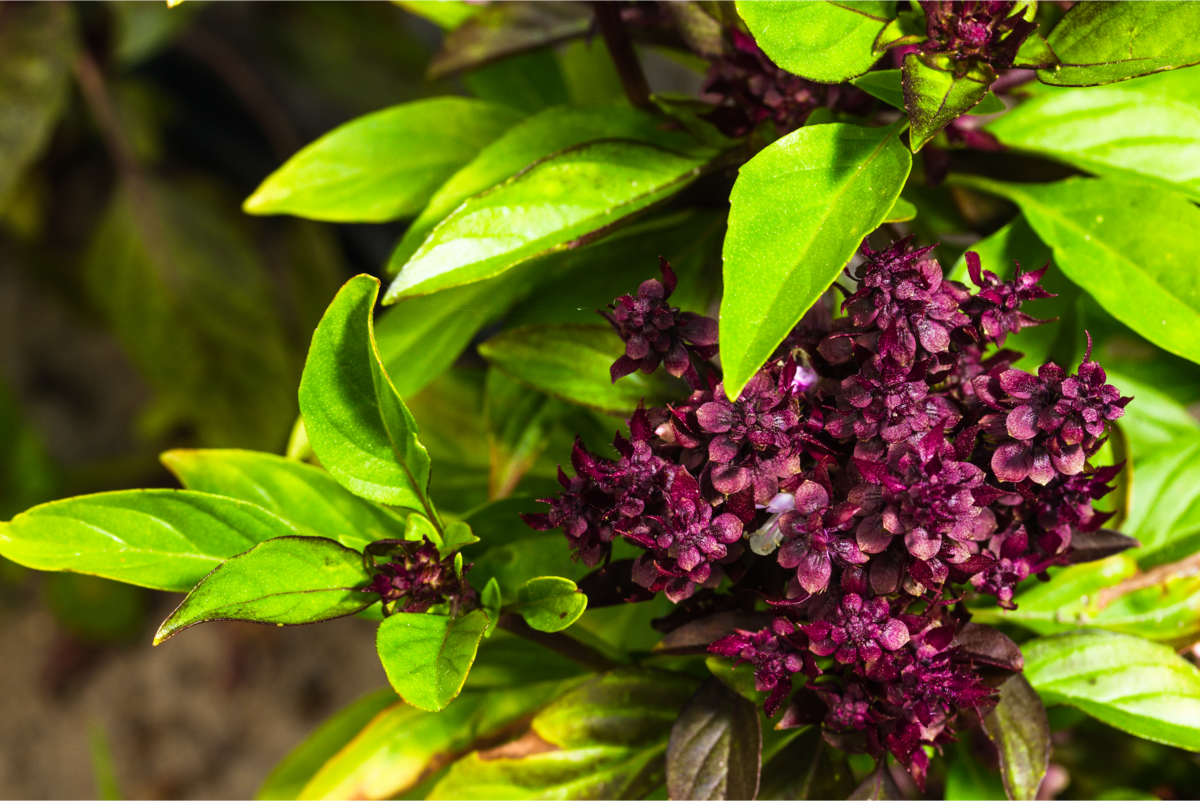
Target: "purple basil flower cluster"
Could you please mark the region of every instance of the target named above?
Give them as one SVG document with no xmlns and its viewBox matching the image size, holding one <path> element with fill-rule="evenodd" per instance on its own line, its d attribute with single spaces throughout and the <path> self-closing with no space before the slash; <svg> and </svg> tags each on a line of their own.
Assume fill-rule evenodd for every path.
<svg viewBox="0 0 1200 801">
<path fill-rule="evenodd" d="M 956 602 L 967 592 L 994 596 L 1009 609 L 1017 583 L 1080 557 L 1072 542 L 1098 531 L 1109 516 L 1092 509 L 1121 467 L 1095 468 L 1088 464 L 1126 403 L 1088 352 L 1075 375 L 1051 363 L 1032 375 L 1011 365 L 1021 355 L 1001 348 L 1009 335 L 1041 322 L 1021 311 L 1023 302 L 1049 296 L 1038 284 L 1042 270 L 1002 280 L 968 254 L 969 273 L 977 291 L 945 278 L 940 264 L 904 240 L 878 252 L 863 244 L 861 263 L 846 275 L 855 282 L 836 318 L 827 304 L 815 306 L 732 402 L 710 368 L 689 397 L 665 408 L 639 408 L 629 421 L 630 437 L 616 436 L 616 459 L 593 454 L 577 442 L 572 458 L 576 476 L 559 473 L 563 489 L 545 514 L 525 516 L 538 529 L 562 528 L 578 557 L 590 566 L 608 563 L 614 538 L 621 537 L 644 551 L 631 568 L 640 601 L 662 590 L 675 603 L 711 606 L 718 587 L 764 600 L 776 618 L 759 631 L 736 631 L 710 645 L 710 651 L 751 664 L 769 716 L 785 709 L 782 726 L 823 721 L 827 737 L 838 746 L 879 756 L 890 750 L 922 784 L 928 760 L 923 746 L 950 742 L 959 713 L 996 700 L 976 669 L 979 658 L 956 640 L 969 616 Z M 664 288 L 644 284 L 636 299 L 620 298 L 613 307 L 637 309 L 614 323 L 628 343 L 651 324 L 675 346 L 696 331 L 716 333 L 716 323 L 701 324 L 664 307 L 674 276 Z M 793 692 L 797 673 L 806 683 Z"/>
<path fill-rule="evenodd" d="M 744 136 L 759 124 L 768 120 L 773 122 L 779 135 L 788 133 L 802 126 L 813 111 L 823 107 L 856 113 L 868 110 L 872 103 L 871 96 L 849 84 L 825 85 L 796 76 L 780 68 L 769 59 L 750 36 L 737 28 L 727 30 L 726 53 L 712 60 L 702 91 L 702 97 L 718 106 L 705 117 L 724 134 L 734 138 Z"/>
<path fill-rule="evenodd" d="M 421 541 L 387 540 L 376 541 L 369 546 L 366 553 L 374 573 L 373 581 L 363 591 L 380 594 L 385 610 L 393 603 L 393 610 L 409 613 L 421 613 L 438 604 L 447 603 L 457 605 L 466 600 L 475 600 L 476 595 L 463 575 L 470 566 L 466 565 L 460 573 L 455 570 L 453 555 L 442 560 L 436 546 L 426 538 Z M 388 561 L 381 563 L 376 562 L 375 557 L 382 554 Z"/>
<path fill-rule="evenodd" d="M 1011 67 L 1020 47 L 1038 25 L 1025 19 L 1014 0 L 919 0 L 925 16 L 928 41 L 920 46 L 921 51 L 946 53 L 958 60 L 978 60 L 1000 69 Z"/>
</svg>

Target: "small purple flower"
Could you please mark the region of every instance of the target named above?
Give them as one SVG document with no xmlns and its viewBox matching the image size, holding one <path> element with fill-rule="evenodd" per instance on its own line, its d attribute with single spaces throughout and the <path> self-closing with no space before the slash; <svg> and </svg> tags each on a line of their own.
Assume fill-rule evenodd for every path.
<svg viewBox="0 0 1200 801">
<path fill-rule="evenodd" d="M 1056 297 L 1038 285 L 1048 267 L 1022 274 L 1019 267 L 1014 278 L 1007 282 L 1002 281 L 991 271 L 982 270 L 978 254 L 968 250 L 966 257 L 970 278 L 981 290 L 962 305 L 961 309 L 971 320 L 971 328 L 977 339 L 981 336 L 998 346 L 1002 346 L 1010 333 L 1015 334 L 1024 328 L 1045 324 L 1049 320 L 1038 320 L 1020 311 L 1022 305 L 1025 301 Z"/>
<path fill-rule="evenodd" d="M 559 468 L 558 479 L 563 490 L 559 495 L 539 500 L 550 505 L 550 509 L 547 513 L 523 514 L 522 518 L 530 527 L 541 531 L 562 528 L 577 559 L 581 559 L 588 567 L 594 567 L 611 552 L 611 545 L 614 534 L 612 526 L 605 519 L 605 513 L 613 503 L 612 497 L 600 490 L 594 482 L 584 476 L 569 477 Z"/>
<path fill-rule="evenodd" d="M 921 51 L 946 53 L 959 60 L 979 60 L 998 69 L 1011 67 L 1021 45 L 1036 28 L 1038 24 L 1025 20 L 1013 0 L 919 0 L 926 17 L 928 41 L 920 45 Z"/>
<path fill-rule="evenodd" d="M 930 394 L 926 376 L 928 372 L 927 361 L 921 360 L 905 369 L 890 360 L 875 358 L 870 361 L 856 374 L 841 381 L 841 392 L 836 399 L 837 410 L 825 420 L 825 431 L 842 440 L 851 436 L 863 441 L 878 436 L 888 443 L 900 442 L 915 433 L 925 432 L 943 419 L 960 416 L 953 404 L 944 397 Z"/>
<path fill-rule="evenodd" d="M 859 594 L 847 593 L 829 621 L 820 621 L 801 627 L 811 640 L 810 649 L 819 656 L 833 655 L 839 663 L 874 662 L 886 651 L 895 651 L 909 642 L 909 631 L 903 622 L 890 616 L 890 606 L 885 598 L 877 597 L 865 600 Z"/>
<path fill-rule="evenodd" d="M 963 325 L 967 319 L 958 309 L 966 293 L 943 278 L 942 268 L 936 261 L 922 258 L 933 246 L 907 253 L 910 237 L 899 241 L 883 251 L 875 252 L 864 242 L 860 251 L 866 261 L 856 269 L 860 288 L 842 304 L 855 325 L 863 329 L 873 325 L 879 329 L 878 354 L 903 367 L 911 365 L 916 357 L 919 345 L 928 354 L 946 353 L 950 344 L 950 331 Z"/>
<path fill-rule="evenodd" d="M 792 690 L 792 674 L 804 673 L 810 680 L 820 674 L 808 650 L 808 638 L 786 617 L 776 617 L 769 626 L 755 633 L 740 630 L 710 644 L 707 650 L 717 655 L 736 659 L 735 666 L 748 661 L 754 666 L 756 689 L 771 693 L 764 703 L 764 710 L 769 718 L 774 716 Z"/>
<path fill-rule="evenodd" d="M 780 518 L 779 524 L 784 540 L 777 557 L 779 565 L 787 569 L 796 569 L 796 581 L 804 591 L 811 595 L 822 593 L 829 585 L 835 564 L 844 565 L 865 564 L 870 558 L 858 548 L 849 529 L 859 508 L 852 503 L 842 503 L 831 507 L 828 489 L 815 482 L 806 480 L 796 491 L 793 511 L 787 512 Z"/>
<path fill-rule="evenodd" d="M 416 613 L 424 612 L 431 606 L 449 601 L 457 602 L 475 594 L 463 577 L 455 573 L 453 556 L 442 559 L 436 547 L 426 538 L 422 542 L 391 540 L 374 542 L 367 554 L 375 556 L 370 552 L 385 547 L 388 561 L 381 564 L 374 564 L 375 576 L 366 591 L 379 594 L 385 606 L 399 602 L 397 611 Z"/>
<path fill-rule="evenodd" d="M 717 353 L 718 323 L 713 319 L 672 307 L 667 302 L 676 287 L 676 277 L 667 260 L 659 258 L 663 280 L 649 279 L 641 284 L 636 296 L 622 295 L 610 305 L 611 312 L 600 312 L 611 324 L 626 344 L 625 354 L 612 364 L 611 377 L 613 382 L 638 370 L 650 374 L 662 363 L 671 375 L 685 378 L 693 389 L 702 389 L 700 378 L 688 354 L 693 351 L 700 359 L 710 359 Z"/>
<path fill-rule="evenodd" d="M 726 399 L 722 383 L 717 387 L 713 399 L 699 407 L 695 413 L 700 430 L 711 437 L 708 443 L 711 483 L 721 494 L 732 495 L 752 486 L 756 502 L 766 504 L 778 491 L 779 478 L 790 474 L 798 458 L 793 452 L 790 432 L 799 425 L 797 406 L 787 385 L 780 381 L 780 387 L 766 370 L 761 370 L 747 383 L 736 401 Z"/>
</svg>

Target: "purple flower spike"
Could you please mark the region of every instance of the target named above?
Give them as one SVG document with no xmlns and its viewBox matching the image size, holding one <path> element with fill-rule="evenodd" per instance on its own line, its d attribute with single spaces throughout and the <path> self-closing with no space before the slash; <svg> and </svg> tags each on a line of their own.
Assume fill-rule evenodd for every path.
<svg viewBox="0 0 1200 801">
<path fill-rule="evenodd" d="M 771 693 L 764 703 L 764 710 L 768 717 L 773 717 L 792 690 L 792 674 L 803 673 L 811 679 L 820 674 L 808 651 L 808 639 L 788 618 L 776 617 L 769 626 L 756 633 L 740 631 L 712 643 L 708 648 L 711 653 L 736 659 L 735 666 L 748 661 L 754 666 L 756 689 Z"/>
<path fill-rule="evenodd" d="M 1031 300 L 1056 297 L 1040 286 L 1039 282 L 1046 272 L 1048 265 L 1036 271 L 1022 274 L 1018 265 L 1015 277 L 1011 281 L 1003 282 L 993 273 L 982 269 L 978 253 L 967 251 L 966 259 L 971 280 L 982 290 L 961 305 L 962 310 L 971 320 L 971 332 L 978 338 L 982 338 L 1001 347 L 1009 334 L 1015 334 L 1024 328 L 1045 324 L 1050 321 L 1036 319 L 1020 311 L 1022 303 Z"/>
<path fill-rule="evenodd" d="M 717 353 L 718 325 L 713 319 L 672 307 L 667 302 L 676 285 L 676 277 L 668 262 L 659 257 L 663 280 L 650 279 L 642 283 L 636 296 L 624 295 L 616 298 L 610 306 L 611 312 L 600 312 L 611 324 L 626 344 L 625 354 L 612 364 L 611 377 L 613 382 L 640 369 L 643 373 L 652 373 L 661 363 L 672 376 L 685 378 L 693 389 L 702 389 L 702 383 L 689 355 L 690 351 L 702 359 L 710 359 Z"/>
<path fill-rule="evenodd" d="M 379 555 L 373 552 L 385 548 L 387 562 L 374 565 L 375 575 L 367 591 L 379 594 L 384 605 L 400 602 L 395 611 L 414 613 L 424 612 L 432 605 L 449 601 L 457 603 L 469 597 L 474 597 L 474 592 L 462 577 L 455 573 L 453 556 L 442 559 L 436 547 L 427 538 L 419 542 L 391 540 L 377 541 L 366 552 L 371 556 Z"/>
<path fill-rule="evenodd" d="M 925 15 L 929 41 L 920 46 L 924 52 L 945 52 L 960 60 L 972 59 L 985 62 L 998 69 L 1011 67 L 1021 45 L 1036 28 L 1037 24 L 1026 20 L 1017 10 L 1017 4 L 1011 0 L 919 0 Z"/>
</svg>

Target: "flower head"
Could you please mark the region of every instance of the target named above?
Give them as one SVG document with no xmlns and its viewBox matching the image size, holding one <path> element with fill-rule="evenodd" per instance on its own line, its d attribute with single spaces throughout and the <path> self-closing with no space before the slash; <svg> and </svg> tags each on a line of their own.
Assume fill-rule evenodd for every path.
<svg viewBox="0 0 1200 801">
<path fill-rule="evenodd" d="M 925 15 L 929 41 L 921 46 L 922 51 L 946 53 L 959 60 L 977 59 L 997 68 L 1010 68 L 1021 45 L 1038 24 L 1025 20 L 1013 0 L 919 0 Z"/>
<path fill-rule="evenodd" d="M 769 626 L 757 632 L 738 631 L 712 643 L 708 648 L 711 653 L 736 659 L 735 666 L 747 662 L 754 666 L 756 689 L 771 694 L 763 705 L 768 717 L 773 717 L 792 690 L 792 674 L 803 673 L 811 679 L 816 677 L 819 672 L 808 650 L 807 636 L 785 617 L 776 617 Z"/>
<path fill-rule="evenodd" d="M 398 610 L 411 613 L 423 612 L 433 605 L 450 601 L 460 601 L 474 593 L 461 573 L 455 571 L 453 555 L 442 559 L 436 547 L 426 538 L 420 542 L 393 540 L 376 541 L 367 552 L 372 558 L 382 549 L 389 561 L 373 565 L 375 575 L 367 591 L 379 594 L 384 605 L 399 603 Z"/>
</svg>

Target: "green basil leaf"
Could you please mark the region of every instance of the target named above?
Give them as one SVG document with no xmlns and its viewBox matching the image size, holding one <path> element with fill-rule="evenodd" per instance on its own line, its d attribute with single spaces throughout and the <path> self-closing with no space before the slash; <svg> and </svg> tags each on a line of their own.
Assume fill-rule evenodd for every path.
<svg viewBox="0 0 1200 801">
<path fill-rule="evenodd" d="M 498 581 L 492 576 L 487 582 L 480 594 L 480 604 L 488 616 L 489 625 L 484 637 L 490 637 L 495 630 L 495 623 L 499 618 L 502 601 L 501 591 Z"/>
<path fill-rule="evenodd" d="M 476 13 L 481 10 L 481 6 L 461 0 L 394 0 L 395 4 L 409 12 L 433 23 L 444 30 L 453 30 L 459 26 Z"/>
<path fill-rule="evenodd" d="M 1200 259 L 1200 210 L 1181 196 L 1141 184 L 1113 179 L 1071 179 L 1051 184 L 1009 184 L 986 179 L 955 176 L 957 182 L 1005 197 L 1019 205 L 1036 234 L 1053 249 L 1055 263 L 1110 314 L 1166 351 L 1200 363 L 1200 273 L 1181 266 Z"/>
<path fill-rule="evenodd" d="M 160 627 L 153 640 L 156 645 L 192 625 L 217 620 L 237 620 L 280 625 L 297 625 L 324 621 L 357 613 L 378 600 L 377 596 L 361 591 L 370 581 L 361 553 L 321 537 L 287 536 L 271 539 L 223 562 L 199 583 Z"/>
<path fill-rule="evenodd" d="M 1118 425 L 1129 441 L 1131 453 L 1136 464 L 1140 465 L 1144 458 L 1153 458 L 1160 450 L 1168 449 L 1178 441 L 1195 438 L 1200 432 L 1200 422 L 1180 403 L 1157 387 L 1123 374 L 1107 370 L 1108 382 L 1119 388 L 1122 395 L 1134 397 L 1137 401 L 1128 406 Z"/>
<path fill-rule="evenodd" d="M 1039 69 L 1051 69 L 1060 63 L 1058 57 L 1046 40 L 1039 34 L 1034 32 L 1022 43 L 1015 56 L 1013 66 L 1018 68 Z"/>
<path fill-rule="evenodd" d="M 996 75 L 992 67 L 981 63 L 958 75 L 959 64 L 952 57 L 940 54 L 923 55 L 912 53 L 905 56 L 903 63 L 903 82 L 905 106 L 911 121 L 910 146 L 914 154 L 948 124 L 981 102 L 987 95 Z"/>
<path fill-rule="evenodd" d="M 524 383 L 557 398 L 604 412 L 624 415 L 631 414 L 643 399 L 648 408 L 688 394 L 683 382 L 672 378 L 661 369 L 650 375 L 638 372 L 612 383 L 610 375 L 610 367 L 624 352 L 624 344 L 607 325 L 535 325 L 503 332 L 480 345 L 479 352 L 493 366 Z"/>
<path fill-rule="evenodd" d="M 5 207 L 10 193 L 25 170 L 49 140 L 53 127 L 68 98 L 71 69 L 75 47 L 73 14 L 69 7 L 55 4 L 34 4 L 10 8 L 0 32 L 0 102 L 6 112 L 0 119 L 0 208 Z"/>
<path fill-rule="evenodd" d="M 81 496 L 37 506 L 0 525 L 0 556 L 38 570 L 62 570 L 95 575 L 149 588 L 186 593 L 223 561 L 271 538 L 300 534 L 291 524 L 256 505 L 224 497 L 183 490 L 135 490 Z"/>
<path fill-rule="evenodd" d="M 538 631 L 555 632 L 570 627 L 587 609 L 587 596 L 580 592 L 575 582 L 565 578 L 544 576 L 531 579 L 519 589 L 516 603 L 511 611 L 519 612 L 530 626 Z"/>
<path fill-rule="evenodd" d="M 825 742 L 819 727 L 809 726 L 768 760 L 763 767 L 759 797 L 766 799 L 835 799 L 848 798 L 856 786 L 853 773 L 846 761 L 844 753 Z"/>
<path fill-rule="evenodd" d="M 551 45 L 587 33 L 592 22 L 591 10 L 585 5 L 567 2 L 525 2 L 518 0 L 483 8 L 462 22 L 447 37 L 428 67 L 428 77 L 435 79 L 478 67 L 508 56 Z"/>
<path fill-rule="evenodd" d="M 311 219 L 335 222 L 381 222 L 415 214 L 422 209 L 439 186 L 484 148 L 522 118 L 522 113 L 503 105 L 460 97 L 440 97 L 399 105 L 352 120 L 310 143 L 269 176 L 245 202 L 243 208 L 250 214 L 290 214 Z"/>
<path fill-rule="evenodd" d="M 395 278 L 385 297 L 385 303 L 478 281 L 501 273 L 535 256 L 577 245 L 602 235 L 612 226 L 683 189 L 700 175 L 713 153 L 691 155 L 632 140 L 600 140 L 567 149 L 538 162 L 494 189 L 468 199 L 436 227 Z"/>
<path fill-rule="evenodd" d="M 360 550 L 374 540 L 402 537 L 405 526 L 403 514 L 358 497 L 346 490 L 324 470 L 295 460 L 257 451 L 212 449 L 200 450 L 177 449 L 162 454 L 161 461 L 187 489 L 234 498 L 256 504 L 286 520 L 298 529 L 336 540 L 343 545 Z"/>
<path fill-rule="evenodd" d="M 1169 648 L 1134 636 L 1104 632 L 1086 632 L 1032 640 L 1022 645 L 1025 662 L 1025 676 L 1047 704 L 1069 704 L 1106 723 L 1142 738 L 1200 752 L 1200 671 Z"/>
<path fill-rule="evenodd" d="M 776 0 L 738 0 L 736 7 L 756 41 L 773 62 L 787 71 L 808 79 L 824 83 L 839 83 L 867 72 L 881 56 L 874 51 L 875 42 L 895 14 L 895 4 L 888 2 L 839 2 Z"/>
<path fill-rule="evenodd" d="M 1050 751 L 1050 730 L 1046 710 L 1040 698 L 1022 674 L 1014 673 L 999 686 L 1000 698 L 998 704 L 981 719 L 984 730 L 995 745 L 1000 759 L 1000 772 L 1008 798 L 1014 801 L 1033 801 L 1048 768 Z"/>
<path fill-rule="evenodd" d="M 1122 530 L 1142 542 L 1142 547 L 1133 553 L 1141 566 L 1148 567 L 1173 562 L 1190 555 L 1200 547 L 1200 435 L 1193 434 L 1161 448 L 1138 462 L 1136 479 L 1133 483 L 1133 495 L 1128 515 Z"/>
<path fill-rule="evenodd" d="M 383 368 L 374 339 L 372 314 L 379 288 L 378 279 L 363 275 L 351 279 L 338 293 L 315 331 L 299 389 L 300 406 L 309 440 L 325 468 L 345 487 L 358 496 L 392 505 L 424 509 L 433 516 L 427 495 L 431 462 L 423 445 L 417 440 L 418 426 Z"/>
<path fill-rule="evenodd" d="M 508 132 L 483 150 L 440 188 L 416 220 L 409 226 L 388 264 L 388 274 L 396 274 L 410 260 L 437 225 L 471 197 L 494 187 L 533 164 L 559 152 L 599 139 L 628 139 L 644 142 L 683 152 L 697 145 L 695 140 L 680 131 L 662 131 L 662 117 L 624 105 L 607 105 L 599 108 L 556 107 L 545 110 L 512 127 Z"/>
<path fill-rule="evenodd" d="M 391 798 L 411 790 L 442 766 L 473 746 L 477 740 L 494 736 L 505 727 L 548 702 L 564 690 L 562 681 L 546 681 L 501 689 L 465 690 L 454 704 L 437 713 L 426 712 L 408 704 L 396 703 L 377 714 L 358 735 L 348 742 L 313 775 L 296 797 L 303 799 Z"/>
<path fill-rule="evenodd" d="M 562 403 L 518 382 L 496 369 L 489 369 L 485 389 L 485 415 L 488 426 L 488 441 L 491 463 L 489 478 L 489 498 L 504 498 L 512 493 L 522 478 L 549 444 L 550 429 L 556 424 L 566 408 Z"/>
<path fill-rule="evenodd" d="M 897 198 L 896 202 L 886 216 L 884 223 L 904 222 L 914 219 L 917 214 L 917 209 L 913 204 L 902 198 Z"/>
<path fill-rule="evenodd" d="M 1144 179 L 1200 201 L 1200 78 L 1193 69 L 1152 76 L 1117 85 L 1048 92 L 1031 98 L 986 127 L 1007 147 L 1053 158 L 1096 174 Z"/>
<path fill-rule="evenodd" d="M 959 742 L 946 749 L 947 764 L 944 797 L 945 801 L 990 801 L 1007 797 L 1007 793 L 1000 776 L 984 766 L 968 744 Z"/>
<path fill-rule="evenodd" d="M 473 95 L 481 99 L 509 106 L 526 113 L 534 113 L 547 108 L 568 103 L 570 99 L 556 53 L 552 50 L 537 50 L 504 59 L 480 68 L 464 76 L 463 81 Z"/>
<path fill-rule="evenodd" d="M 397 613 L 387 617 L 379 627 L 377 638 L 377 649 L 390 683 L 403 700 L 416 708 L 432 712 L 441 711 L 459 694 L 475 657 L 481 638 L 488 625 L 488 615 L 480 609 L 462 616 L 452 617 L 434 614 Z"/>
<path fill-rule="evenodd" d="M 906 110 L 902 70 L 894 69 L 891 70 L 873 70 L 849 82 L 876 98 L 900 110 Z M 1005 111 L 1005 105 L 993 94 L 989 93 L 976 105 L 964 113 L 971 115 L 988 115 Z"/>
<path fill-rule="evenodd" d="M 672 728 L 666 756 L 666 777 L 669 797 L 680 799 L 754 799 L 759 788 L 762 742 L 762 729 L 756 705 L 729 689 L 719 679 L 711 678 L 702 685 L 684 706 Z"/>
<path fill-rule="evenodd" d="M 726 393 L 734 397 L 835 279 L 866 236 L 883 221 L 895 203 L 911 169 L 911 154 L 898 139 L 903 121 L 887 128 L 867 128 L 839 123 L 802 128 L 774 142 L 741 168 L 730 198 L 732 205 L 724 250 L 724 295 L 721 305 L 720 343 Z"/>
<path fill-rule="evenodd" d="M 1048 44 L 1061 61 L 1060 65 L 1038 71 L 1037 76 L 1044 83 L 1061 86 L 1095 86 L 1200 63 L 1200 7 L 1186 1 L 1149 3 L 1131 2 L 1080 3 L 1067 12 L 1048 37 Z"/>
<path fill-rule="evenodd" d="M 479 542 L 479 538 L 474 535 L 469 525 L 462 521 L 453 521 L 447 525 L 441 537 L 442 543 L 439 550 L 443 556 L 448 555 L 461 549 L 466 546 Z"/>
<path fill-rule="evenodd" d="M 276 765 L 255 796 L 260 801 L 287 801 L 298 798 L 305 786 L 322 767 L 349 743 L 382 711 L 396 704 L 397 696 L 388 688 L 370 693 L 345 707 L 326 720 L 298 746 Z"/>
<path fill-rule="evenodd" d="M 479 799 L 549 797 L 567 799 L 640 797 L 662 782 L 664 754 L 674 719 L 698 683 L 690 675 L 645 669 L 621 669 L 592 678 L 553 702 L 535 716 L 522 737 L 491 751 L 472 753 L 454 763 L 427 797 L 431 799 Z"/>
<path fill-rule="evenodd" d="M 884 28 L 878 35 L 872 46 L 875 54 L 880 55 L 893 48 L 900 46 L 916 44 L 927 40 L 927 29 L 922 15 L 912 11 L 901 11 L 895 19 L 890 20 Z"/>
</svg>

